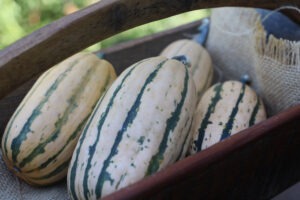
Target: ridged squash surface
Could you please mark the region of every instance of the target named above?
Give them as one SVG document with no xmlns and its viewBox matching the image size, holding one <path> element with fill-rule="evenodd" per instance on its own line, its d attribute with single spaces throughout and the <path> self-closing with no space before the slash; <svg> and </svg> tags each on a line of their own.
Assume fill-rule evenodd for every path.
<svg viewBox="0 0 300 200">
<path fill-rule="evenodd" d="M 195 41 L 187 39 L 182 39 L 171 43 L 165 48 L 163 50 L 160 55 L 170 58 L 177 56 L 183 55 L 187 57 L 187 58 L 190 63 L 190 68 L 195 84 L 197 92 L 198 100 L 199 101 L 203 93 L 211 86 L 213 78 L 213 72 L 214 72 L 211 58 L 207 50 L 200 44 Z"/>
<path fill-rule="evenodd" d="M 266 119 L 266 112 L 262 101 L 258 96 L 255 91 L 245 84 L 237 81 L 227 81 L 223 83 L 218 83 L 209 88 L 203 95 L 199 103 L 194 116 L 193 129 L 192 127 L 193 136 L 190 153 L 193 154 L 209 147 L 218 142 L 223 140 L 236 133 Z"/>
<path fill-rule="evenodd" d="M 2 141 L 3 158 L 9 169 L 11 170 L 18 176 L 27 182 L 34 185 L 47 185 L 55 182 L 66 176 L 69 162 L 78 139 L 84 126 L 94 107 L 98 100 L 109 87 L 116 78 L 115 71 L 111 64 L 104 60 L 99 59 L 96 55 L 88 53 L 79 53 L 51 68 L 40 76 L 18 107 L 7 125 Z"/>
<path fill-rule="evenodd" d="M 196 92 L 194 83 L 190 77 L 190 73 L 186 66 L 179 61 L 159 56 L 143 60 L 126 69 L 117 79 L 108 91 L 98 103 L 81 136 L 74 152 L 68 174 L 68 188 L 72 199 L 98 199 L 140 180 L 144 177 L 155 173 L 185 156 L 191 138 L 190 131 L 193 114 L 196 104 Z"/>
</svg>

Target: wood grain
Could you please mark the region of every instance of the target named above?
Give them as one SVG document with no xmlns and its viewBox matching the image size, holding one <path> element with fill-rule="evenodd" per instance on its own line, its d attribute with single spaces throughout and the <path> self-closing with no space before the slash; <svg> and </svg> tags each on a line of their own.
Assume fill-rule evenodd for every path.
<svg viewBox="0 0 300 200">
<path fill-rule="evenodd" d="M 16 88 L 24 83 L 34 76 L 42 72 L 66 58 L 79 51 L 93 44 L 118 33 L 136 26 L 192 10 L 215 7 L 230 6 L 245 6 L 250 7 L 273 8 L 286 4 L 284 0 L 226 0 L 176 0 L 172 1 L 162 0 L 103 0 L 98 3 L 74 13 L 38 30 L 26 37 L 18 41 L 0 52 L 0 99 Z M 292 0 L 288 3 L 300 6 L 299 0 Z"/>
<path fill-rule="evenodd" d="M 299 122 L 300 118 L 300 105 L 286 111 L 263 122 L 245 130 L 195 155 L 188 157 L 153 175 L 137 183 L 127 187 L 104 198 L 103 200 L 162 199 L 170 199 L 174 200 L 189 199 L 229 199 L 258 200 L 269 199 L 300 180 L 300 126 Z"/>
</svg>

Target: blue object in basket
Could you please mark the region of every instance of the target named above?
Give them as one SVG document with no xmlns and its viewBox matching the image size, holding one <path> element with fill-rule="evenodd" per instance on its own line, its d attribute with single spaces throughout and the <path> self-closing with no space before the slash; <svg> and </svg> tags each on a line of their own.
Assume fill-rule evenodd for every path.
<svg viewBox="0 0 300 200">
<path fill-rule="evenodd" d="M 283 14 L 279 12 L 273 12 L 269 10 L 261 9 L 256 9 L 259 14 L 261 15 L 262 23 L 264 27 L 267 32 L 267 37 L 271 34 L 278 38 L 287 39 L 287 40 L 296 41 L 300 41 L 300 25 L 297 24 L 291 20 L 286 16 Z"/>
<path fill-rule="evenodd" d="M 202 21 L 202 23 L 198 28 L 199 33 L 194 36 L 193 39 L 193 40 L 202 45 L 205 46 L 206 41 L 209 33 L 210 20 L 208 18 L 204 18 Z"/>
</svg>

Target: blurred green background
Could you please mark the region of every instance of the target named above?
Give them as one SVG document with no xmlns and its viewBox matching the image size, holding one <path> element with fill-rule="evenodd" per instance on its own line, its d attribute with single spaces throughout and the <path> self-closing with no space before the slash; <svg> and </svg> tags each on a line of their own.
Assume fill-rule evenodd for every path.
<svg viewBox="0 0 300 200">
<path fill-rule="evenodd" d="M 74 1 L 66 0 L 0 0 L 0 49 L 2 49 L 19 39 L 44 26 L 62 17 L 99 1 L 93 0 L 72 0 Z M 147 24 L 116 35 L 92 46 L 87 49 L 92 51 L 111 46 L 118 43 L 151 34 L 197 20 L 205 17 L 209 15 L 209 10 L 200 10 L 183 14 Z"/>
</svg>

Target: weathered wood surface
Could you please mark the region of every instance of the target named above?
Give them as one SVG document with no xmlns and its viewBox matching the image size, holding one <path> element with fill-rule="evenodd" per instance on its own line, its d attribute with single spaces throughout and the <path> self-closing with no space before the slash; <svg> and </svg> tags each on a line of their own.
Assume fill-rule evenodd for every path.
<svg viewBox="0 0 300 200">
<path fill-rule="evenodd" d="M 171 1 L 161 0 L 102 0 L 102 1 L 68 16 L 64 17 L 18 41 L 0 52 L 0 99 L 36 75 L 44 71 L 50 67 L 77 52 L 93 44 L 120 32 L 142 24 L 175 15 L 181 13 L 193 10 L 213 7 L 234 6 L 256 7 L 267 8 L 276 8 L 287 3 L 283 0 L 254 0 L 250 1 L 246 0 L 209 0 L 205 1 L 201 0 L 175 0 Z M 290 0 L 289 4 L 300 6 L 299 0 Z"/>
<path fill-rule="evenodd" d="M 103 58 L 109 61 L 115 67 L 117 74 L 120 74 L 124 69 L 137 62 L 143 59 L 159 55 L 164 48 L 169 44 L 179 39 L 192 39 L 193 35 L 194 35 L 199 33 L 197 29 L 201 25 L 201 20 L 195 22 L 177 27 L 173 29 L 168 30 L 144 37 L 123 43 L 100 51 L 95 53 L 100 53 L 104 54 Z"/>
<path fill-rule="evenodd" d="M 286 111 L 263 122 L 245 130 L 193 156 L 187 158 L 176 163 L 162 171 L 139 182 L 110 195 L 102 200 L 163 199 L 181 200 L 184 199 L 204 199 L 208 200 L 213 199 L 223 199 L 264 200 L 270 199 L 280 192 L 292 185 L 300 181 L 300 105 Z"/>
</svg>

